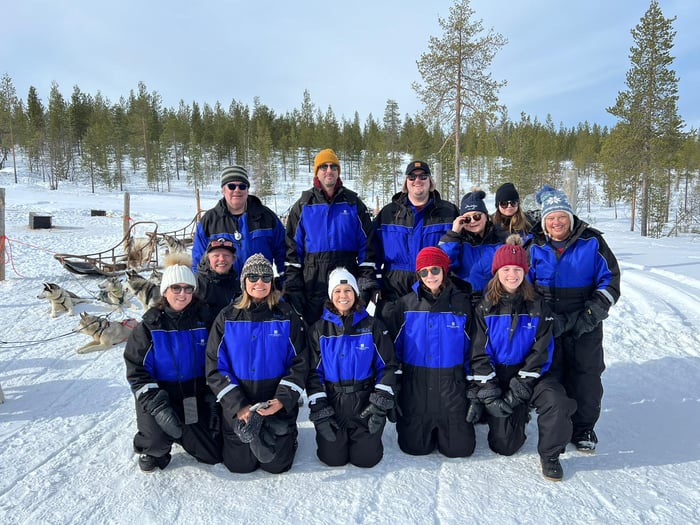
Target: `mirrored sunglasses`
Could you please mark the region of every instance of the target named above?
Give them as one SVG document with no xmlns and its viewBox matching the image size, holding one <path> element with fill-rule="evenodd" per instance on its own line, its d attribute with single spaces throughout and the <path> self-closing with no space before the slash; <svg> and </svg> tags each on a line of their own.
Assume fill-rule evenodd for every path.
<svg viewBox="0 0 700 525">
<path fill-rule="evenodd" d="M 170 288 L 171 289 L 173 293 L 178 294 L 183 293 L 188 294 L 192 294 L 194 291 L 194 287 L 190 285 L 186 285 L 184 286 L 176 284 L 177 285 L 171 285 Z"/>
<path fill-rule="evenodd" d="M 226 186 L 229 190 L 234 191 L 237 189 L 241 190 L 239 191 L 244 191 L 248 189 L 248 185 L 246 183 L 240 182 L 242 183 L 230 183 L 226 184 Z"/>
<path fill-rule="evenodd" d="M 427 173 L 418 174 L 410 173 L 412 174 L 407 175 L 407 179 L 411 181 L 415 181 L 417 177 L 420 181 L 424 181 L 426 180 L 430 177 Z"/>
<path fill-rule="evenodd" d="M 324 171 L 328 170 L 337 171 L 340 167 L 336 164 L 326 163 L 328 164 L 323 164 L 319 165 L 318 169 Z"/>
<path fill-rule="evenodd" d="M 273 275 L 269 274 L 265 274 L 261 275 L 257 274 L 249 274 L 245 277 L 249 282 L 254 283 L 258 281 L 258 280 L 262 280 L 263 283 L 269 283 L 273 280 Z"/>
<path fill-rule="evenodd" d="M 434 275 L 438 275 L 442 272 L 442 268 L 433 266 L 435 267 L 425 268 L 424 268 L 418 271 L 419 276 L 423 278 L 428 276 L 429 273 Z"/>
<path fill-rule="evenodd" d="M 499 202 L 499 206 L 503 208 L 514 207 L 518 206 L 519 202 L 516 200 L 509 200 L 507 201 L 503 201 Z"/>
<path fill-rule="evenodd" d="M 473 219 L 474 222 L 478 222 L 482 219 L 482 214 L 480 213 L 475 213 L 474 215 L 465 217 L 463 218 L 463 222 L 467 224 L 471 223 Z"/>
</svg>

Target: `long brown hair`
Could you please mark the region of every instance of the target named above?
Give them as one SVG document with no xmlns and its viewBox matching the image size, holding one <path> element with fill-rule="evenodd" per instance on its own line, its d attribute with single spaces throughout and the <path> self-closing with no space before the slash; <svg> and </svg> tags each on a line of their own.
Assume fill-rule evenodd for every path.
<svg viewBox="0 0 700 525">
<path fill-rule="evenodd" d="M 508 294 L 498 278 L 498 270 L 487 284 L 484 295 L 488 299 L 491 304 L 496 304 L 500 302 L 503 297 Z M 518 291 L 526 301 L 532 301 L 535 297 L 535 291 L 533 285 L 529 282 L 525 276 L 522 283 L 518 286 Z"/>
<path fill-rule="evenodd" d="M 527 218 L 521 207 L 520 203 L 518 203 L 518 208 L 516 212 L 513 216 L 509 217 L 500 212 L 500 207 L 497 207 L 497 209 L 492 216 L 492 222 L 508 233 L 528 233 L 532 227 L 531 223 Z"/>
</svg>

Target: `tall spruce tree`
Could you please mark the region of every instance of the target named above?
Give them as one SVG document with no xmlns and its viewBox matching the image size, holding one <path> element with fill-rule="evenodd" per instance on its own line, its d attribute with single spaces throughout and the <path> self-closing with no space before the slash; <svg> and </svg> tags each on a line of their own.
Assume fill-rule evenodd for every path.
<svg viewBox="0 0 700 525">
<path fill-rule="evenodd" d="M 635 150 L 640 159 L 640 174 L 630 174 L 628 184 L 634 187 L 639 186 L 641 213 L 641 236 L 647 236 L 652 216 L 659 216 L 658 212 L 650 213 L 650 202 L 655 205 L 664 205 L 650 201 L 650 195 L 665 193 L 650 186 L 664 183 L 663 171 L 668 157 L 669 144 L 678 142 L 683 122 L 678 113 L 677 107 L 678 77 L 671 67 L 674 58 L 671 54 L 676 33 L 671 26 L 676 18 L 665 18 L 657 0 L 651 0 L 650 6 L 636 27 L 631 30 L 634 42 L 630 50 L 631 66 L 626 75 L 626 90 L 619 92 L 614 106 L 607 108 L 608 112 L 619 118 L 624 125 L 621 129 L 627 136 L 627 140 L 618 142 Z M 657 224 L 655 231 L 660 231 Z"/>
<path fill-rule="evenodd" d="M 450 10 L 447 20 L 438 17 L 438 22 L 444 32 L 441 38 L 432 36 L 429 41 L 429 51 L 422 54 L 417 63 L 424 85 L 414 82 L 413 87 L 424 106 L 424 112 L 430 121 L 437 120 L 441 125 L 453 130 L 454 146 L 454 201 L 458 202 L 460 195 L 459 175 L 460 171 L 460 141 L 462 130 L 462 121 L 467 121 L 471 115 L 481 113 L 496 113 L 498 109 L 498 91 L 506 83 L 494 80 L 488 70 L 496 54 L 507 41 L 502 35 L 491 30 L 484 32 L 482 20 L 472 20 L 475 13 L 471 8 L 469 0 L 457 0 Z"/>
</svg>

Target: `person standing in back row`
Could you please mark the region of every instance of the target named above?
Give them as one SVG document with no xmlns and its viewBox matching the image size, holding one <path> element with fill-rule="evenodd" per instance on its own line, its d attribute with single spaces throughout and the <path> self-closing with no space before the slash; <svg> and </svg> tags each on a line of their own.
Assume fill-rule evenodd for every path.
<svg viewBox="0 0 700 525">
<path fill-rule="evenodd" d="M 341 169 L 338 157 L 332 149 L 324 149 L 317 154 L 314 161 L 313 187 L 305 191 L 290 209 L 286 229 L 286 269 L 285 296 L 310 326 L 320 318 L 327 297 L 329 272 L 338 267 L 344 267 L 358 278 L 358 284 L 361 297 L 365 303 L 377 290 L 374 250 L 370 241 L 371 220 L 366 206 L 356 193 L 344 187 L 340 178 Z"/>
<path fill-rule="evenodd" d="M 513 184 L 509 182 L 503 184 L 497 189 L 495 197 L 496 212 L 492 215 L 492 221 L 494 225 L 509 234 L 516 233 L 520 235 L 525 244 L 531 236 L 530 232 L 536 221 L 522 210 L 519 193 Z"/>
<path fill-rule="evenodd" d="M 600 415 L 603 390 L 601 376 L 605 368 L 603 346 L 603 320 L 607 318 L 609 309 L 620 297 L 620 272 L 617 260 L 599 232 L 574 215 L 572 207 L 565 193 L 545 184 L 536 196 L 537 202 L 541 204 L 542 220 L 533 230 L 534 237 L 529 249 L 530 267 L 528 278 L 534 285 L 537 293 L 544 299 L 555 314 L 555 354 L 551 372 L 560 378 L 569 396 L 577 402 L 578 408 L 572 417 L 573 429 L 571 440 L 580 452 L 594 452 L 598 440 L 594 427 Z"/>
<path fill-rule="evenodd" d="M 196 229 L 192 252 L 194 273 L 198 272 L 198 266 L 211 240 L 227 239 L 233 242 L 236 255 L 233 266 L 236 274 L 240 275 L 243 264 L 252 254 L 261 253 L 269 260 L 274 263 L 280 284 L 283 280 L 285 255 L 284 238 L 284 227 L 275 212 L 263 205 L 259 198 L 249 193 L 250 183 L 248 173 L 243 166 L 234 165 L 222 169 L 220 180 L 223 197 L 215 206 L 204 214 Z"/>
<path fill-rule="evenodd" d="M 452 223 L 459 213 L 457 207 L 450 202 L 442 200 L 437 190 L 428 165 L 422 161 L 411 161 L 405 170 L 406 178 L 401 191 L 392 197 L 392 202 L 383 207 L 373 222 L 377 269 L 381 277 L 381 299 L 389 301 L 394 301 L 408 293 L 415 282 L 415 260 L 420 250 L 428 246 L 437 246 L 441 237 L 451 229 Z"/>
</svg>

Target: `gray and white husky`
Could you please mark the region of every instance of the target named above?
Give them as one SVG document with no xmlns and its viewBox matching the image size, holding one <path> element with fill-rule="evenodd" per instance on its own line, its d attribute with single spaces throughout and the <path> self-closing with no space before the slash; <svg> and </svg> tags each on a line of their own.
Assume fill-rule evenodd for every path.
<svg viewBox="0 0 700 525">
<path fill-rule="evenodd" d="M 161 240 L 165 247 L 165 254 L 186 253 L 187 249 L 186 243 L 182 240 L 170 235 L 166 234 L 161 234 Z"/>
<path fill-rule="evenodd" d="M 98 284 L 99 291 L 97 296 L 98 300 L 117 307 L 122 306 L 125 300 L 125 291 L 121 279 L 117 276 L 112 276 Z"/>
<path fill-rule="evenodd" d="M 67 311 L 69 315 L 74 316 L 74 305 L 81 303 L 90 302 L 90 299 L 82 298 L 54 283 L 43 283 L 43 291 L 36 297 L 39 299 L 47 299 L 51 305 L 51 317 L 56 318 L 59 312 Z"/>
<path fill-rule="evenodd" d="M 126 274 L 127 276 L 126 287 L 141 303 L 144 309 L 154 306 L 161 296 L 159 286 L 150 280 L 143 277 L 134 270 L 127 270 Z"/>
<path fill-rule="evenodd" d="M 131 332 L 138 322 L 132 318 L 121 322 L 117 321 L 110 321 L 105 317 L 96 316 L 84 312 L 80 314 L 80 321 L 75 331 L 91 337 L 92 341 L 78 348 L 77 353 L 82 354 L 94 351 L 103 350 L 124 342 L 127 340 Z"/>
</svg>

